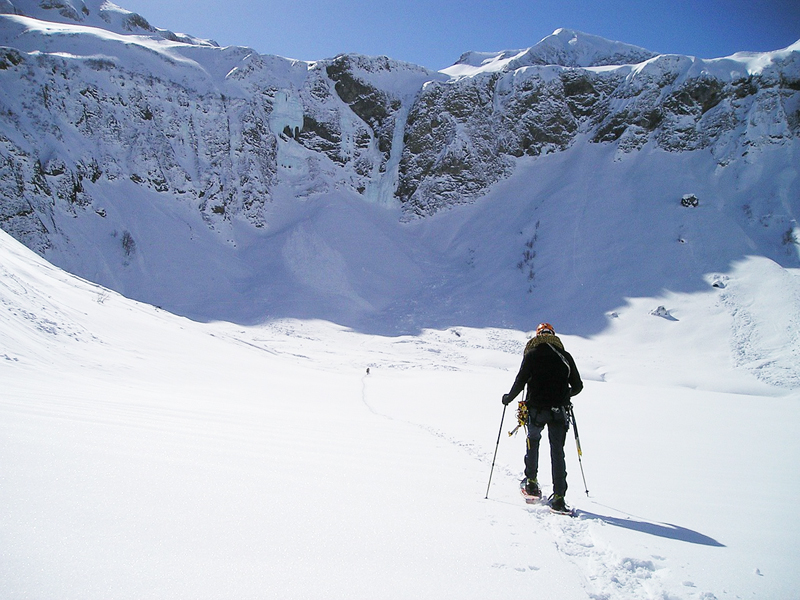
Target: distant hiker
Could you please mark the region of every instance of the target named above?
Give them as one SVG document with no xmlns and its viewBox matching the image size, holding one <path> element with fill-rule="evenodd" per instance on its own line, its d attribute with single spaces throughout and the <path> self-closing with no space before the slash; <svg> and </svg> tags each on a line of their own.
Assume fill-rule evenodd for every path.
<svg viewBox="0 0 800 600">
<path fill-rule="evenodd" d="M 547 424 L 550 448 L 553 485 L 553 494 L 550 499 L 550 507 L 557 512 L 567 512 L 565 497 L 567 486 L 564 446 L 569 425 L 568 411 L 571 407 L 570 398 L 582 390 L 583 384 L 573 358 L 564 348 L 560 339 L 555 335 L 554 328 L 549 323 L 542 323 L 537 328 L 535 335 L 526 345 L 521 366 L 511 389 L 502 399 L 504 406 L 512 402 L 527 384 L 527 397 L 520 402 L 520 414 L 524 416 L 523 424 L 527 429 L 527 451 L 525 457 L 525 476 L 520 485 L 525 496 L 541 497 L 541 491 L 537 480 L 539 451 L 542 431 Z"/>
<path fill-rule="evenodd" d="M 366 375 L 369 375 L 370 373 L 370 369 L 368 366 L 366 370 Z"/>
</svg>

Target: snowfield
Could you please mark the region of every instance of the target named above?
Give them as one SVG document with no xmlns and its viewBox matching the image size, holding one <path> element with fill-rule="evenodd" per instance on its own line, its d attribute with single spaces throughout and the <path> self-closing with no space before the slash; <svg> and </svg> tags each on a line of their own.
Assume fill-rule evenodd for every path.
<svg viewBox="0 0 800 600">
<path fill-rule="evenodd" d="M 563 336 L 587 383 L 575 401 L 589 495 L 584 492 L 573 441 L 568 439 L 569 497 L 579 514 L 573 520 L 524 503 L 518 493 L 525 436 L 507 437 L 514 424 L 513 405 L 506 411 L 491 490 L 484 498 L 502 411 L 500 396 L 511 386 L 526 336 L 523 331 L 458 327 L 393 337 L 359 333 L 324 321 L 284 319 L 248 327 L 227 323 L 197 323 L 132 300 L 60 271 L 0 232 L 0 578 L 4 598 L 480 598 L 504 596 L 578 598 L 790 598 L 800 583 L 795 566 L 800 522 L 794 506 L 800 487 L 796 474 L 800 412 L 798 388 L 768 386 L 732 365 L 709 364 L 688 343 L 669 365 L 639 370 L 653 355 L 641 340 L 656 340 L 670 320 L 643 313 L 634 331 L 614 331 L 591 337 Z M 702 298 L 691 305 L 696 312 L 713 313 Z M 547 493 L 549 467 L 542 463 L 542 479 Z"/>
</svg>

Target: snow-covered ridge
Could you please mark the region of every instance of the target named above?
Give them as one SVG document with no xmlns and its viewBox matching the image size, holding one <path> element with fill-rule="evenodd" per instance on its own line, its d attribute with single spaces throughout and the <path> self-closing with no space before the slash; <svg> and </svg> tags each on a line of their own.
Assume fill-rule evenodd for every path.
<svg viewBox="0 0 800 600">
<path fill-rule="evenodd" d="M 564 28 L 557 30 L 530 48 L 521 50 L 511 50 L 495 53 L 486 53 L 470 52 L 463 55 L 455 65 L 442 71 L 453 76 L 469 76 L 481 73 L 515 69 L 535 65 L 553 65 L 565 67 L 586 67 L 613 66 L 640 63 L 657 55 L 643 48 Z"/>
<path fill-rule="evenodd" d="M 200 39 L 187 35 L 153 27 L 143 16 L 124 9 L 107 0 L 1 0 L 0 5 L 0 14 L 13 14 L 27 16 L 45 21 L 66 24 L 75 24 L 98 28 L 121 34 L 138 34 L 151 35 L 178 42 L 195 45 L 218 46 L 214 41 Z"/>
<path fill-rule="evenodd" d="M 677 55 L 661 55 L 639 47 L 568 29 L 559 29 L 530 48 L 497 52 L 467 52 L 452 66 L 441 71 L 453 77 L 468 77 L 535 66 L 543 67 L 547 66 L 590 69 L 599 72 L 612 70 L 618 67 L 635 66 L 639 72 L 649 63 L 664 60 L 682 60 L 692 63 L 694 75 L 705 73 L 727 81 L 758 74 L 777 65 L 792 70 L 788 63 L 797 64 L 800 41 L 786 48 L 768 52 L 738 52 L 728 57 L 716 58 L 700 58 Z"/>
</svg>

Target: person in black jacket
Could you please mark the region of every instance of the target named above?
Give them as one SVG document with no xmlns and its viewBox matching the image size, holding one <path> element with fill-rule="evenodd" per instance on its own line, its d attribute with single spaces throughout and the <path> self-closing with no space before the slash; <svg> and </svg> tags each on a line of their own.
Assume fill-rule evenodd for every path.
<svg viewBox="0 0 800 600">
<path fill-rule="evenodd" d="M 536 334 L 526 345 L 522 364 L 510 391 L 501 398 L 504 405 L 510 404 L 527 385 L 527 398 L 523 401 L 527 408 L 527 452 L 525 458 L 525 479 L 520 483 L 524 493 L 530 496 L 542 496 L 537 480 L 539 449 L 543 428 L 547 425 L 550 448 L 553 485 L 553 495 L 549 501 L 553 510 L 566 511 L 565 496 L 567 489 L 567 478 L 564 448 L 569 424 L 568 410 L 571 398 L 582 390 L 583 384 L 573 358 L 566 350 L 550 324 L 542 323 L 537 327 Z"/>
</svg>

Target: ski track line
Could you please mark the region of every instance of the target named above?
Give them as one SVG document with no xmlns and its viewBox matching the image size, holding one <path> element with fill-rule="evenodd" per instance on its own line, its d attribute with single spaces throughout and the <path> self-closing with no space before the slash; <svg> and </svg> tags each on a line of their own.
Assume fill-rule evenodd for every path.
<svg viewBox="0 0 800 600">
<path fill-rule="evenodd" d="M 566 560 L 575 565 L 584 580 L 584 585 L 591 600 L 639 600 L 643 598 L 670 600 L 716 600 L 715 594 L 697 592 L 686 595 L 667 590 L 663 581 L 669 569 L 661 564 L 666 558 L 653 556 L 651 560 L 626 556 L 622 557 L 604 542 L 595 538 L 590 529 L 595 519 L 583 517 L 579 509 L 575 517 L 554 515 L 546 505 L 523 505 L 538 530 L 546 532 L 550 536 L 557 551 Z M 378 411 L 367 401 L 366 382 L 368 375 L 361 377 L 362 389 L 362 402 L 371 413 L 379 417 L 419 428 L 433 436 L 457 447 L 481 463 L 487 464 L 491 463 L 492 453 L 479 450 L 475 444 L 456 439 L 433 427 L 393 417 Z M 508 548 L 502 549 L 495 535 L 494 543 L 497 547 L 498 555 L 508 557 L 514 553 Z M 501 472 L 509 478 L 518 478 L 518 473 L 507 467 L 502 467 Z M 493 567 L 502 568 L 520 562 L 512 560 L 505 563 L 496 563 Z M 539 571 L 535 566 L 514 568 L 518 571 Z"/>
</svg>

